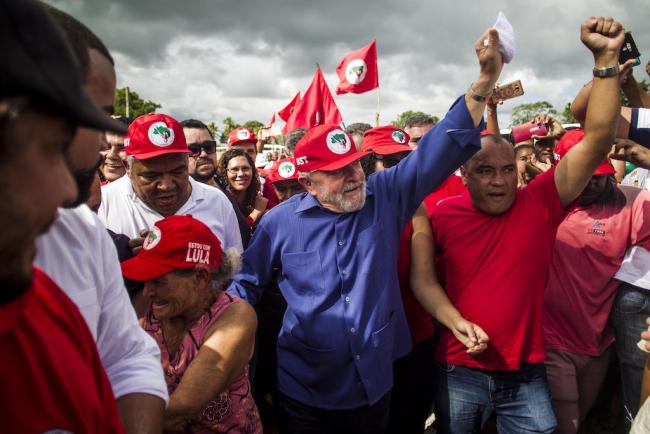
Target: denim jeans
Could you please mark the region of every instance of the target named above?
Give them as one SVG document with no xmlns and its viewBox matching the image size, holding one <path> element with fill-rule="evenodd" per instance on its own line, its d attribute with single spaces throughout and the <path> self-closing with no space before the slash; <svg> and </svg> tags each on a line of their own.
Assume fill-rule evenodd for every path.
<svg viewBox="0 0 650 434">
<path fill-rule="evenodd" d="M 535 364 L 523 365 L 519 371 L 490 371 L 445 364 L 437 364 L 436 377 L 435 409 L 438 434 L 454 433 L 480 433 L 483 426 L 494 411 L 496 415 L 498 433 L 552 433 L 556 426 L 556 419 L 553 412 L 544 364 Z"/>
<path fill-rule="evenodd" d="M 644 367 L 648 355 L 637 347 L 637 343 L 640 339 L 640 333 L 648 327 L 645 321 L 650 314 L 650 290 L 643 289 L 623 282 L 619 287 L 612 313 L 612 322 L 615 330 L 616 348 L 621 376 L 623 402 L 627 410 L 625 413 L 632 417 L 636 414 L 639 408 L 640 391 Z M 626 431 L 631 426 L 626 423 Z"/>
</svg>

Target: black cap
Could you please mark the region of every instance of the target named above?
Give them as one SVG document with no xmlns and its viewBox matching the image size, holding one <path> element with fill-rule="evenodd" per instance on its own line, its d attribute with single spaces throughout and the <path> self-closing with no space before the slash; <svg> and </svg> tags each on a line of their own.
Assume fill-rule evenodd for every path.
<svg viewBox="0 0 650 434">
<path fill-rule="evenodd" d="M 14 96 L 29 96 L 47 101 L 63 116 L 77 125 L 99 130 L 125 134 L 127 130 L 123 124 L 112 119 L 103 111 L 95 105 L 82 88 L 78 65 L 61 31 L 50 17 L 41 4 L 33 0 L 0 0 L 0 52 L 6 60 L 0 67 L 0 98 Z"/>
</svg>

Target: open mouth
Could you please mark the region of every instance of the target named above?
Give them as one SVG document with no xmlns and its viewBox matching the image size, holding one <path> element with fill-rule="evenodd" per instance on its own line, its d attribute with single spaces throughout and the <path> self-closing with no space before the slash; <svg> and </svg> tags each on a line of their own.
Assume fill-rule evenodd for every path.
<svg viewBox="0 0 650 434">
<path fill-rule="evenodd" d="M 488 193 L 488 197 L 494 201 L 499 202 L 503 201 L 506 197 L 506 193 L 494 192 L 496 193 Z"/>
<path fill-rule="evenodd" d="M 156 202 L 160 205 L 165 206 L 170 206 L 175 204 L 176 202 L 176 195 L 168 195 L 164 196 L 159 196 L 156 198 Z"/>
</svg>

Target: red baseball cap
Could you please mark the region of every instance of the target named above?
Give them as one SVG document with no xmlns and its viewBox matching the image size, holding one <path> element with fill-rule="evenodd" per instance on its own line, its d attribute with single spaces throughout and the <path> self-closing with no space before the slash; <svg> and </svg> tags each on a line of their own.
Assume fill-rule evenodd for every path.
<svg viewBox="0 0 650 434">
<path fill-rule="evenodd" d="M 327 171 L 332 171 L 337 170 L 360 159 L 371 152 L 364 151 L 357 151 L 354 143 L 348 133 L 343 130 L 336 124 L 325 124 L 316 126 L 308 130 L 296 145 L 294 152 L 297 168 L 302 172 L 311 172 L 316 170 Z"/>
<path fill-rule="evenodd" d="M 272 170 L 271 174 L 267 177 L 267 181 L 273 183 L 281 181 L 292 180 L 298 180 L 298 172 L 296 162 L 294 158 L 285 158 L 280 160 L 279 160 Z"/>
<path fill-rule="evenodd" d="M 369 129 L 365 132 L 362 144 L 362 150 L 382 155 L 389 155 L 402 152 L 413 151 L 408 145 L 410 137 L 405 131 L 395 126 L 388 125 Z"/>
<path fill-rule="evenodd" d="M 131 123 L 128 129 L 128 133 L 124 142 L 126 154 L 133 156 L 140 160 L 147 159 L 166 154 L 175 153 L 189 153 L 183 129 L 179 122 L 173 118 L 164 114 L 154 114 L 141 115 Z"/>
<path fill-rule="evenodd" d="M 230 146 L 234 146 L 239 144 L 252 143 L 257 143 L 257 140 L 255 134 L 250 128 L 240 127 L 230 132 L 227 144 Z"/>
<path fill-rule="evenodd" d="M 218 268 L 221 262 L 222 252 L 221 242 L 213 232 L 203 223 L 189 215 L 173 215 L 155 223 L 146 237 L 141 250 L 136 256 L 121 263 L 122 272 L 125 277 L 138 281 L 145 281 L 154 279 L 178 269 L 189 269 L 199 265 L 205 265 L 212 270 Z"/>
<path fill-rule="evenodd" d="M 559 161 L 564 157 L 573 146 L 583 140 L 584 136 L 584 130 L 579 128 L 577 129 L 569 130 L 557 142 L 554 149 L 555 159 Z M 595 171 L 593 175 L 614 174 L 616 173 L 614 168 L 607 158 L 606 158 Z"/>
</svg>

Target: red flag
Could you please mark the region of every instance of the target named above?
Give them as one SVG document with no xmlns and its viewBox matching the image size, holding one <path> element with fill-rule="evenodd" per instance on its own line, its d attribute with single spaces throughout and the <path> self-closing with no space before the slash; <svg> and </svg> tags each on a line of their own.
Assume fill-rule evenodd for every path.
<svg viewBox="0 0 650 434">
<path fill-rule="evenodd" d="M 267 128 L 272 128 L 274 126 L 275 122 L 275 112 L 274 112 L 271 119 L 267 125 Z"/>
<path fill-rule="evenodd" d="M 278 112 L 279 117 L 286 122 L 287 122 L 291 115 L 293 111 L 301 99 L 300 96 L 300 92 L 298 92 L 288 105 L 284 108 Z"/>
<path fill-rule="evenodd" d="M 317 68 L 312 83 L 304 94 L 302 99 L 296 107 L 283 129 L 283 133 L 287 133 L 292 131 L 297 128 L 310 128 L 316 125 L 327 124 L 339 124 L 343 121 L 341 115 L 329 89 L 320 68 Z"/>
<path fill-rule="evenodd" d="M 336 90 L 337 94 L 351 93 L 360 94 L 374 89 L 378 87 L 378 75 L 376 45 L 376 41 L 374 38 L 371 43 L 349 54 L 341 61 L 336 70 L 340 80 Z"/>
</svg>

